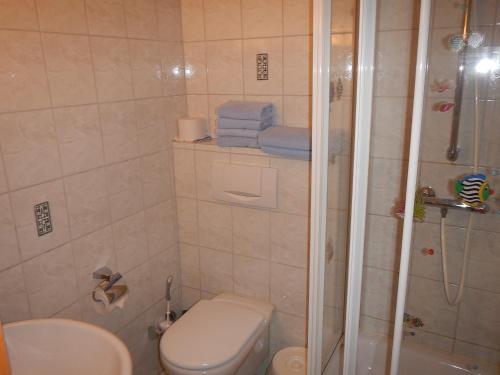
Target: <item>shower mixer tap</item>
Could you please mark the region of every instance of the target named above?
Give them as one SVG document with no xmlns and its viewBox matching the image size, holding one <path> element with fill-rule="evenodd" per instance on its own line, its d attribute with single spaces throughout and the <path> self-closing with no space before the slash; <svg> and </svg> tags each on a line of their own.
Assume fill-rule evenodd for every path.
<svg viewBox="0 0 500 375">
<path fill-rule="evenodd" d="M 465 210 L 471 212 L 483 214 L 489 212 L 489 207 L 487 204 L 483 204 L 476 206 L 471 206 L 464 203 L 456 199 L 442 198 L 437 197 L 434 189 L 430 186 L 425 186 L 420 189 L 423 198 L 424 204 L 428 206 L 440 208 L 442 211 L 442 215 L 446 216 L 447 210 L 450 209 L 456 209 Z"/>
</svg>

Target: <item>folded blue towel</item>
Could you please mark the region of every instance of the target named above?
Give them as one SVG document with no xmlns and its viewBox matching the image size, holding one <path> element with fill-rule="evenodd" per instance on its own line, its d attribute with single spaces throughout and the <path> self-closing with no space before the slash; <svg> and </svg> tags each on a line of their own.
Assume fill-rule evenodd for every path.
<svg viewBox="0 0 500 375">
<path fill-rule="evenodd" d="M 217 121 L 217 127 L 220 129 L 244 129 L 261 130 L 272 126 L 272 117 L 264 120 L 245 120 L 219 117 Z"/>
<path fill-rule="evenodd" d="M 221 147 L 240 147 L 259 148 L 258 139 L 255 137 L 246 137 L 226 136 L 216 137 L 217 145 Z"/>
<path fill-rule="evenodd" d="M 218 128 L 217 131 L 217 137 L 222 136 L 246 137 L 258 139 L 257 138 L 260 132 L 259 130 L 245 129 L 232 129 Z"/>
<path fill-rule="evenodd" d="M 275 127 L 269 128 L 260 133 L 259 138 L 259 144 L 263 147 L 271 147 L 309 151 L 311 150 L 311 129 L 305 128 L 300 128 L 286 127 L 280 126 L 282 127 Z"/>
<path fill-rule="evenodd" d="M 217 113 L 219 117 L 237 119 L 260 120 L 271 118 L 273 114 L 273 107 L 272 103 L 252 102 L 234 101 L 230 101 L 225 103 L 219 107 Z"/>
<path fill-rule="evenodd" d="M 272 147 L 262 146 L 262 150 L 267 153 L 270 154 L 290 158 L 304 160 L 311 160 L 311 151 L 284 148 L 276 147 Z"/>
</svg>

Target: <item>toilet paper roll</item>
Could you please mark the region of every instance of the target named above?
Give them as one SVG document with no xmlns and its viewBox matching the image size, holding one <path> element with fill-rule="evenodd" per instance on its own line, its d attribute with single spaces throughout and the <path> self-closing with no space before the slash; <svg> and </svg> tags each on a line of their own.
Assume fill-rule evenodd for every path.
<svg viewBox="0 0 500 375">
<path fill-rule="evenodd" d="M 114 285 L 112 288 L 105 292 L 102 288 L 96 288 L 93 292 L 92 299 L 94 310 L 98 313 L 102 315 L 111 311 L 117 308 L 123 309 L 128 295 L 127 287 L 124 285 Z"/>
<path fill-rule="evenodd" d="M 178 135 L 177 140 L 184 141 L 193 141 L 202 139 L 207 137 L 207 131 L 206 120 L 202 118 L 180 118 L 178 121 Z"/>
</svg>

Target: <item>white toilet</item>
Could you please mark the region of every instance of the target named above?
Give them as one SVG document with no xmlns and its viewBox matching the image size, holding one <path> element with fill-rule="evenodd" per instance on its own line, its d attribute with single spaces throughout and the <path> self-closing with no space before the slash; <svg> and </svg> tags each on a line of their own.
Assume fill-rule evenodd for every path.
<svg viewBox="0 0 500 375">
<path fill-rule="evenodd" d="M 266 302 L 237 296 L 230 294 L 221 294 L 211 300 L 202 300 L 196 304 L 165 332 L 160 342 L 160 354 L 162 363 L 169 375 L 196 375 L 200 374 L 215 375 L 253 375 L 257 369 L 266 358 L 268 354 L 268 335 L 273 306 Z"/>
<path fill-rule="evenodd" d="M 303 347 L 287 347 L 282 349 L 275 354 L 271 364 L 270 371 L 269 375 L 306 375 L 307 371 L 307 349 Z"/>
</svg>

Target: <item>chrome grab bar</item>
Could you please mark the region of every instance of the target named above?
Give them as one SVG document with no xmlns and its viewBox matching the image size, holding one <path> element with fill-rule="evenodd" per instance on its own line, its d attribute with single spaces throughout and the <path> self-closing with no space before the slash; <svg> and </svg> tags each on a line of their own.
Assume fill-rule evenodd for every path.
<svg viewBox="0 0 500 375">
<path fill-rule="evenodd" d="M 489 212 L 489 206 L 486 204 L 479 205 L 474 207 L 466 204 L 456 199 L 442 198 L 437 198 L 433 188 L 429 186 L 425 187 L 422 187 L 421 190 L 422 195 L 424 204 L 429 206 L 436 207 L 443 209 L 458 209 L 483 214 Z"/>
</svg>

